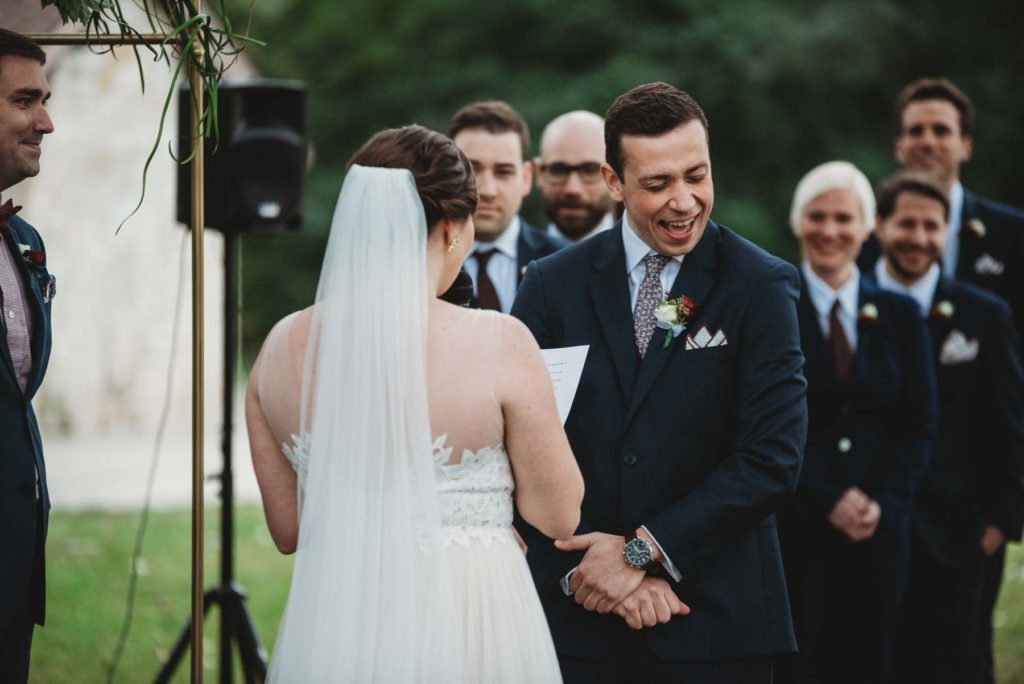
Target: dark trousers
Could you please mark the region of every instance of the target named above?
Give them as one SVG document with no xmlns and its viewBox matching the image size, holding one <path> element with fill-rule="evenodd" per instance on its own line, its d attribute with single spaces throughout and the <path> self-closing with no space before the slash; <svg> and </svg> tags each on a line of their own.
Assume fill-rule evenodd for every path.
<svg viewBox="0 0 1024 684">
<path fill-rule="evenodd" d="M 985 684 L 993 684 L 995 680 L 995 669 L 992 621 L 1001 586 L 1005 562 L 1005 545 L 994 554 L 985 560 L 983 575 L 980 614 L 977 620 L 979 624 L 979 658 L 978 665 L 979 671 L 978 682 Z"/>
<path fill-rule="evenodd" d="M 986 560 L 978 544 L 973 545 L 974 555 L 955 568 L 944 563 L 916 536 L 912 542 L 910 581 L 897 635 L 894 659 L 894 682 L 927 682 L 931 684 L 972 684 L 978 681 L 977 670 L 980 656 L 978 615 L 982 596 L 982 582 Z"/>
<path fill-rule="evenodd" d="M 33 556 L 33 570 L 24 600 L 9 625 L 0 630 L 0 684 L 24 684 L 28 681 L 31 647 L 35 624 L 42 624 L 45 608 L 45 572 L 43 527 L 41 503 L 38 503 L 35 548 Z"/>
<path fill-rule="evenodd" d="M 891 657 L 897 617 L 900 611 L 905 585 L 907 539 L 903 526 L 887 528 L 880 526 L 873 539 L 857 543 L 849 542 L 840 532 L 819 525 L 791 526 L 781 534 L 783 555 L 799 653 L 777 659 L 776 680 L 785 683 L 872 684 L 890 681 Z"/>
<path fill-rule="evenodd" d="M 605 658 L 597 659 L 558 657 L 564 684 L 771 684 L 773 680 L 773 666 L 770 658 L 718 663 L 677 662 L 660 659 L 646 646 L 641 630 L 632 633 Z"/>
</svg>

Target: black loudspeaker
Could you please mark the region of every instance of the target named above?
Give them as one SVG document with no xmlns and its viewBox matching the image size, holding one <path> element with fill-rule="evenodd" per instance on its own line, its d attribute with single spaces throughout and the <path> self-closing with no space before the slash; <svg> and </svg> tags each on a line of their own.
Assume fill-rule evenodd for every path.
<svg viewBox="0 0 1024 684">
<path fill-rule="evenodd" d="M 304 84 L 296 81 L 254 79 L 245 81 L 223 82 L 218 87 L 218 107 L 219 145 L 211 136 L 205 140 L 204 186 L 206 227 L 233 234 L 260 234 L 298 231 L 301 227 L 303 189 L 307 155 L 306 128 L 306 89 Z M 178 159 L 184 159 L 191 153 L 193 141 L 191 118 L 192 105 L 190 89 L 186 83 L 179 90 Z M 179 164 L 177 190 L 177 220 L 188 225 L 191 219 L 191 164 Z"/>
</svg>

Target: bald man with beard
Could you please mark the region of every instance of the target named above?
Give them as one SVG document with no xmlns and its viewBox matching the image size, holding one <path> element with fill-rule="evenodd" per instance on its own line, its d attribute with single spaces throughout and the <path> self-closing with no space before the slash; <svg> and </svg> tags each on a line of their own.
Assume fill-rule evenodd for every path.
<svg viewBox="0 0 1024 684">
<path fill-rule="evenodd" d="M 537 182 L 545 212 L 550 222 L 547 230 L 550 235 L 574 242 L 579 241 L 611 227 L 614 221 L 612 213 L 614 203 L 602 178 L 600 168 L 605 159 L 604 118 L 588 111 L 578 110 L 560 115 L 549 123 L 543 132 L 540 144 L 540 156 L 536 159 Z"/>
</svg>

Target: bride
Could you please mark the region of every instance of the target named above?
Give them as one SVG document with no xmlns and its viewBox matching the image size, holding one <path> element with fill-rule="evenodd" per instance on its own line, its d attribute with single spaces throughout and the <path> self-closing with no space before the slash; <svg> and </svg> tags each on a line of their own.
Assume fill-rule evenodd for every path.
<svg viewBox="0 0 1024 684">
<path fill-rule="evenodd" d="M 249 379 L 246 410 L 253 460 L 270 533 L 282 553 L 297 552 L 289 596 L 272 659 L 270 682 L 535 683 L 561 681 L 554 647 L 525 559 L 512 528 L 513 502 L 524 519 L 552 539 L 569 537 L 578 525 L 584 484 L 559 421 L 548 373 L 533 337 L 519 321 L 498 313 L 463 309 L 436 299 L 453 281 L 472 244 L 476 188 L 470 162 L 448 138 L 417 125 L 375 134 L 352 158 L 335 211 L 315 304 L 280 321 L 269 333 Z"/>
</svg>

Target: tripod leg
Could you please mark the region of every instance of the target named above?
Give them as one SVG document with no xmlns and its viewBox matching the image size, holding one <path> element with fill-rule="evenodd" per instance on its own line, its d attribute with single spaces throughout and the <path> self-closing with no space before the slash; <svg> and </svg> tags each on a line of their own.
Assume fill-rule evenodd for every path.
<svg viewBox="0 0 1024 684">
<path fill-rule="evenodd" d="M 154 684 L 168 684 L 175 671 L 188 649 L 192 634 L 192 623 L 190 619 L 186 624 L 166 662 L 155 678 Z M 203 615 L 201 619 L 205 620 L 211 606 L 220 601 L 219 589 L 210 589 L 204 592 Z"/>
<path fill-rule="evenodd" d="M 239 647 L 239 652 L 245 677 L 246 684 L 261 684 L 265 681 L 267 674 L 267 654 L 260 644 L 249 613 L 244 603 L 244 598 L 238 594 L 232 594 L 236 599 L 232 612 L 234 620 L 233 631 Z"/>
</svg>

